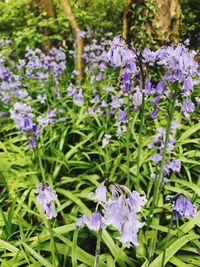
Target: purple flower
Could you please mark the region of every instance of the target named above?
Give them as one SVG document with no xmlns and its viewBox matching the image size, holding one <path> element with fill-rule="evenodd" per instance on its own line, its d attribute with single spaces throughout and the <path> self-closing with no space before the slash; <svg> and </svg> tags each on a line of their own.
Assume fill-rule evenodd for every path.
<svg viewBox="0 0 200 267">
<path fill-rule="evenodd" d="M 182 194 L 180 194 L 177 198 L 175 202 L 172 206 L 172 208 L 174 211 L 174 219 L 179 218 L 177 219 L 187 218 L 191 218 L 195 216 L 197 212 L 197 210 L 193 203 L 189 200 L 189 198 Z"/>
<path fill-rule="evenodd" d="M 150 94 L 154 93 L 153 92 L 153 86 L 150 80 L 151 79 L 147 79 L 145 82 L 145 93 Z"/>
<path fill-rule="evenodd" d="M 192 91 L 193 87 L 193 81 L 191 77 L 189 77 L 184 80 L 182 91 L 183 90 L 185 96 L 187 96 L 191 93 L 189 92 Z"/>
<path fill-rule="evenodd" d="M 136 249 L 139 246 L 138 241 L 137 234 L 139 230 L 144 224 L 139 221 L 138 218 L 137 213 L 141 211 L 141 207 L 145 205 L 147 200 L 144 193 L 140 194 L 135 191 L 131 192 L 126 186 L 112 184 L 109 188 L 111 194 L 111 198 L 107 199 L 107 188 L 102 184 L 97 188 L 95 192 L 95 197 L 92 199 L 97 199 L 100 203 L 98 203 L 96 209 L 100 206 L 99 204 L 103 207 L 102 214 L 99 212 L 93 212 L 90 218 L 83 216 L 76 222 L 76 226 L 82 227 L 83 225 L 87 225 L 88 229 L 97 231 L 101 228 L 103 229 L 107 227 L 105 226 L 112 225 L 117 231 L 118 229 L 120 236 L 116 238 L 121 241 L 124 246 L 129 247 L 132 243 Z"/>
<path fill-rule="evenodd" d="M 45 117 L 39 116 L 37 119 L 37 121 L 42 128 L 44 128 L 51 124 L 55 121 L 56 117 L 56 109 L 51 109 L 53 110 L 49 110 L 47 115 Z"/>
<path fill-rule="evenodd" d="M 188 114 L 194 111 L 195 109 L 194 103 L 190 100 L 188 99 L 187 98 L 184 102 L 183 106 L 181 110 L 183 112 L 185 117 L 188 118 L 189 118 L 190 115 Z"/>
<path fill-rule="evenodd" d="M 171 161 L 173 162 L 170 162 L 169 166 L 172 171 L 175 172 L 180 172 L 181 168 L 181 163 L 179 159 L 177 158 L 175 158 Z"/>
<path fill-rule="evenodd" d="M 150 117 L 153 119 L 155 119 L 157 117 L 159 110 L 160 109 L 156 108 L 150 113 Z"/>
<path fill-rule="evenodd" d="M 150 159 L 155 163 L 157 163 L 161 161 L 162 159 L 162 155 L 158 154 L 153 155 Z"/>
<path fill-rule="evenodd" d="M 115 117 L 118 118 L 116 119 L 122 122 L 123 123 L 127 123 L 126 116 L 127 118 L 127 114 L 125 110 L 120 110 L 119 116 Z"/>
<path fill-rule="evenodd" d="M 102 221 L 102 217 L 100 213 L 98 212 L 93 212 L 91 216 L 86 223 L 87 226 L 90 230 L 95 231 L 99 231 L 100 228 L 103 228 L 101 229 L 105 228 L 105 226 Z"/>
<path fill-rule="evenodd" d="M 28 145 L 30 148 L 34 148 L 36 146 L 35 141 L 33 138 L 31 139 L 30 140 Z"/>
<path fill-rule="evenodd" d="M 52 219 L 52 218 L 57 216 L 57 214 L 54 208 L 54 203 L 57 198 L 56 192 L 49 186 L 47 185 L 43 185 L 41 182 L 37 187 L 35 191 L 36 195 L 37 193 L 37 198 L 38 204 L 42 206 L 43 213 L 44 213 L 47 218 L 48 219 Z"/>
<path fill-rule="evenodd" d="M 146 197 L 144 193 L 140 193 L 140 194 L 136 191 L 132 191 L 130 195 L 128 196 L 129 204 L 130 209 L 136 213 L 140 212 L 141 211 L 141 207 L 145 205 L 147 201 Z"/>
<path fill-rule="evenodd" d="M 155 105 L 157 105 L 158 104 L 160 100 L 160 96 L 156 96 L 151 102 L 152 103 Z"/>
<path fill-rule="evenodd" d="M 105 145 L 106 147 L 109 142 L 110 142 L 111 136 L 112 135 L 105 134 L 105 135 L 102 141 L 102 146 L 104 149 Z"/>
<path fill-rule="evenodd" d="M 109 60 L 111 64 L 117 67 L 124 66 L 132 62 L 133 61 L 135 61 L 136 56 L 134 52 L 135 51 L 130 50 L 123 40 L 120 36 L 116 36 L 110 44 L 110 48 L 107 55 Z"/>
<path fill-rule="evenodd" d="M 136 249 L 139 246 L 137 234 L 139 230 L 139 229 L 143 227 L 144 223 L 139 222 L 137 215 L 133 212 L 130 212 L 128 216 L 125 219 L 122 224 L 120 234 L 121 232 L 121 236 L 118 238 L 125 247 L 130 248 L 130 244 L 132 243 Z"/>
<path fill-rule="evenodd" d="M 78 105 L 83 105 L 83 101 L 84 101 L 81 87 L 76 95 L 75 94 L 73 98 L 74 102 Z"/>
<path fill-rule="evenodd" d="M 141 106 L 142 102 L 142 97 L 143 95 L 140 89 L 138 88 L 137 88 L 135 93 L 133 94 L 132 99 L 132 103 L 135 109 L 136 108 L 137 108 Z"/>
<path fill-rule="evenodd" d="M 157 84 L 156 89 L 156 93 L 160 94 L 164 94 L 166 90 L 165 86 L 164 81 L 161 81 Z"/>
<path fill-rule="evenodd" d="M 88 221 L 88 217 L 87 219 L 86 215 L 83 215 L 76 221 L 75 226 L 78 227 L 83 228 L 86 224 Z"/>
<path fill-rule="evenodd" d="M 101 202 L 106 202 L 107 200 L 106 193 L 107 195 L 107 189 L 105 185 L 103 184 L 102 184 L 96 188 L 95 193 L 95 199 Z"/>
</svg>

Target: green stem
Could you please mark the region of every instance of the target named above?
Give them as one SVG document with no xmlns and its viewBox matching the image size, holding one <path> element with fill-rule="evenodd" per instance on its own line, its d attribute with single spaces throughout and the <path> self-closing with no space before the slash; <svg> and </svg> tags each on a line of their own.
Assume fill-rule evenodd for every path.
<svg viewBox="0 0 200 267">
<path fill-rule="evenodd" d="M 140 116 L 140 123 L 139 134 L 138 147 L 137 164 L 137 174 L 136 181 L 137 181 L 135 186 L 136 188 L 136 190 L 140 191 L 139 185 L 140 167 L 140 162 L 142 146 L 142 136 L 144 120 L 144 110 L 145 96 L 142 90 L 142 100 Z M 139 65 L 141 77 L 141 89 L 144 90 L 145 88 L 145 75 L 142 63 L 141 56 L 141 55 L 138 57 L 139 61 Z"/>
<path fill-rule="evenodd" d="M 165 159 L 167 151 L 167 148 L 169 140 L 171 127 L 172 122 L 175 108 L 176 99 L 177 95 L 176 93 L 176 89 L 175 87 L 175 91 L 170 100 L 169 109 L 169 118 L 166 130 L 166 134 L 163 151 L 162 154 L 162 159 L 159 167 L 159 171 L 156 174 L 155 182 L 154 185 L 154 189 L 152 205 L 151 204 L 149 215 L 147 219 L 147 227 L 148 229 L 151 222 L 151 219 L 154 209 L 158 204 L 159 196 L 160 185 L 162 180 L 163 172 L 163 167 L 165 163 Z"/>
<path fill-rule="evenodd" d="M 127 164 L 127 186 L 130 187 L 130 130 L 131 132 L 130 125 L 130 104 L 129 93 L 128 95 L 127 112 L 127 125 L 126 142 L 126 148 Z"/>
<path fill-rule="evenodd" d="M 95 252 L 95 258 L 94 267 L 98 267 L 99 265 L 100 250 L 101 240 L 102 230 L 101 228 L 98 232 L 97 236 L 97 240 Z"/>
<path fill-rule="evenodd" d="M 51 243 L 50 244 L 51 248 L 51 252 L 53 263 L 53 267 L 57 267 L 58 265 L 58 261 L 56 255 L 56 250 L 57 252 L 56 246 L 56 242 L 55 244 L 53 232 L 51 227 L 51 223 L 48 219 L 48 227 L 50 235 L 50 239 Z"/>
<path fill-rule="evenodd" d="M 38 161 L 39 159 L 39 165 L 42 178 L 44 184 L 45 182 L 46 184 L 46 179 L 44 170 L 41 158 L 40 153 L 38 146 L 39 145 L 36 146 Z"/>
<path fill-rule="evenodd" d="M 140 117 L 140 123 L 139 136 L 138 147 L 137 164 L 137 173 L 136 182 L 137 180 L 136 185 L 136 190 L 139 190 L 139 184 L 140 168 L 140 160 L 142 145 L 142 136 L 144 120 L 144 94 L 142 94 L 142 101 Z"/>
<path fill-rule="evenodd" d="M 165 248 L 163 254 L 161 265 L 161 267 L 164 267 L 165 265 L 165 260 L 166 252 L 168 244 L 170 233 L 173 223 L 174 212 L 173 214 L 172 212 L 172 214 L 169 227 L 168 230 L 167 236 L 165 244 Z"/>
</svg>

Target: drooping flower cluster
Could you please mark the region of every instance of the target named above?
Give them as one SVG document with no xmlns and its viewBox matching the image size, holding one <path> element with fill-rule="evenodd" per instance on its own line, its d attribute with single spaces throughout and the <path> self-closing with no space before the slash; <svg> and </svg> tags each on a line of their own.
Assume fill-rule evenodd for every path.
<svg viewBox="0 0 200 267">
<path fill-rule="evenodd" d="M 189 118 L 191 112 L 193 112 L 195 108 L 194 103 L 191 101 L 190 96 L 194 86 L 200 83 L 200 73 L 198 69 L 198 63 L 194 59 L 195 54 L 196 56 L 196 51 L 190 51 L 187 47 L 182 44 L 178 44 L 177 46 L 172 45 L 167 47 L 162 47 L 156 51 L 152 51 L 148 48 L 145 48 L 143 52 L 143 62 L 148 64 L 151 66 L 155 64 L 163 67 L 166 71 L 162 80 L 158 82 L 157 86 L 154 89 L 150 81 L 151 88 L 147 91 L 152 94 L 162 95 L 162 94 L 169 98 L 170 93 L 167 89 L 169 84 L 179 83 L 181 89 L 179 93 L 183 96 L 184 100 L 181 110 L 186 118 Z M 152 114 L 153 119 L 156 115 Z M 154 113 L 158 112 L 157 108 Z"/>
<path fill-rule="evenodd" d="M 141 210 L 142 206 L 144 206 L 147 201 L 144 193 L 139 194 L 137 191 L 131 191 L 125 186 L 115 184 L 109 185 L 109 192 L 106 186 L 102 183 L 95 191 L 95 193 L 92 193 L 91 196 L 94 200 L 98 202 L 97 207 L 101 206 L 103 210 L 99 211 L 95 211 L 90 217 L 82 216 L 76 223 L 77 226 L 81 227 L 85 224 L 90 230 L 94 230 L 98 231 L 101 227 L 103 229 L 110 225 L 111 225 L 118 231 L 120 235 L 118 238 L 124 246 L 129 247 L 132 243 L 136 249 L 139 244 L 137 235 L 140 228 L 145 224 L 140 222 L 138 218 L 138 214 Z M 107 196 L 110 195 L 110 197 Z"/>
<path fill-rule="evenodd" d="M 85 71 L 90 77 L 90 83 L 93 84 L 100 81 L 105 80 L 106 76 L 106 71 L 108 67 L 107 48 L 109 41 L 106 39 L 107 35 L 104 36 L 99 42 L 95 39 L 93 38 L 91 43 L 90 43 L 86 45 L 85 44 L 83 57 L 86 63 L 85 70 Z"/>
<path fill-rule="evenodd" d="M 179 123 L 178 122 L 174 120 L 171 127 L 169 139 L 167 146 L 167 150 L 168 158 L 165 163 L 163 169 L 163 174 L 164 176 L 162 181 L 167 182 L 169 177 L 172 172 L 180 172 L 181 168 L 181 163 L 179 159 L 174 157 L 173 156 L 170 160 L 170 154 L 174 149 L 174 147 L 176 140 L 173 136 L 175 132 L 179 125 Z M 162 161 L 163 153 L 164 146 L 166 137 L 166 130 L 162 127 L 160 127 L 157 132 L 157 133 L 153 138 L 152 142 L 149 144 L 149 148 L 154 149 L 152 148 L 157 148 L 157 153 L 152 156 L 151 157 L 151 161 L 157 164 L 161 162 Z M 153 178 L 156 175 L 152 175 Z"/>
<path fill-rule="evenodd" d="M 77 89 L 75 86 L 70 83 L 67 90 L 68 90 L 68 96 L 71 97 L 72 97 L 73 101 L 76 105 L 78 105 L 82 106 L 84 102 L 84 96 L 83 98 L 82 88 Z"/>
<path fill-rule="evenodd" d="M 66 68 L 66 58 L 65 53 L 61 50 L 63 49 L 52 48 L 47 55 L 42 52 L 39 48 L 34 49 L 36 50 L 28 49 L 25 55 L 25 59 L 23 59 L 19 60 L 19 62 L 17 66 L 18 70 L 22 70 L 27 78 L 38 79 L 43 85 L 52 75 L 56 82 L 58 82 L 60 74 L 63 74 Z"/>
<path fill-rule="evenodd" d="M 174 219 L 192 218 L 196 215 L 197 211 L 195 204 L 192 203 L 188 197 L 181 193 L 176 196 L 167 196 L 167 200 L 171 201 L 172 203 L 172 205 L 171 206 L 174 212 Z"/>
<path fill-rule="evenodd" d="M 37 187 L 35 191 L 36 195 L 37 193 L 37 198 L 38 204 L 42 206 L 42 210 L 45 215 L 47 219 L 52 219 L 52 218 L 57 216 L 57 214 L 55 210 L 54 203 L 57 198 L 56 192 L 48 185 L 43 185 L 41 182 Z"/>
</svg>

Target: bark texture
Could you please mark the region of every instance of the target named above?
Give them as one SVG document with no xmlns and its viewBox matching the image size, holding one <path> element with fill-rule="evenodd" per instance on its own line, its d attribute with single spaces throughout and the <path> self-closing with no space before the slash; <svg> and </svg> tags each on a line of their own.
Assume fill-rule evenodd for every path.
<svg viewBox="0 0 200 267">
<path fill-rule="evenodd" d="M 53 0 L 40 0 L 40 8 L 41 12 L 45 12 L 46 14 L 47 19 L 52 18 L 56 19 L 56 15 L 55 8 Z M 42 45 L 44 50 L 48 50 L 48 49 L 52 48 L 53 44 L 53 41 L 49 38 L 51 35 L 51 29 L 50 31 L 49 27 L 44 27 L 43 32 L 45 39 Z"/>
<path fill-rule="evenodd" d="M 157 39 L 164 43 L 167 41 L 171 41 L 175 44 L 179 42 L 179 32 L 181 20 L 181 9 L 180 0 L 155 0 L 156 4 L 156 13 L 154 18 L 153 23 L 155 30 L 155 32 Z"/>
<path fill-rule="evenodd" d="M 60 0 L 60 1 L 63 11 L 67 17 L 68 17 L 72 32 L 74 37 L 76 41 L 75 61 L 75 67 L 79 74 L 77 77 L 80 81 L 82 79 L 83 75 L 84 64 L 83 60 L 84 44 L 84 40 L 82 36 L 80 36 L 79 32 L 80 30 L 76 19 L 73 13 L 69 0 Z"/>
<path fill-rule="evenodd" d="M 131 19 L 132 11 L 133 13 L 132 6 L 133 0 L 127 0 L 126 2 L 124 14 L 123 19 L 123 23 L 122 36 L 126 42 L 129 42 L 130 36 Z"/>
</svg>

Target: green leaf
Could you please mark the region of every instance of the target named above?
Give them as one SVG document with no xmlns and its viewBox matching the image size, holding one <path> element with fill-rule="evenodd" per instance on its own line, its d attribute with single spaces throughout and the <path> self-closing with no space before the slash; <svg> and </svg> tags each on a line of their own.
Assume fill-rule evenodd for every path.
<svg viewBox="0 0 200 267">
<path fill-rule="evenodd" d="M 43 257 L 32 248 L 28 245 L 22 241 L 21 242 L 22 244 L 27 251 L 36 259 L 44 266 L 47 267 L 53 267 L 52 264 Z"/>
<path fill-rule="evenodd" d="M 195 239 L 199 239 L 199 235 L 193 234 L 187 234 L 189 235 L 185 235 L 177 240 L 171 245 L 168 248 L 166 252 L 165 261 L 165 265 L 176 253 L 176 252 L 180 250 L 184 245 L 190 241 Z M 148 267 L 160 267 L 161 265 L 163 255 L 163 251 L 155 260 L 153 260 Z"/>
</svg>

